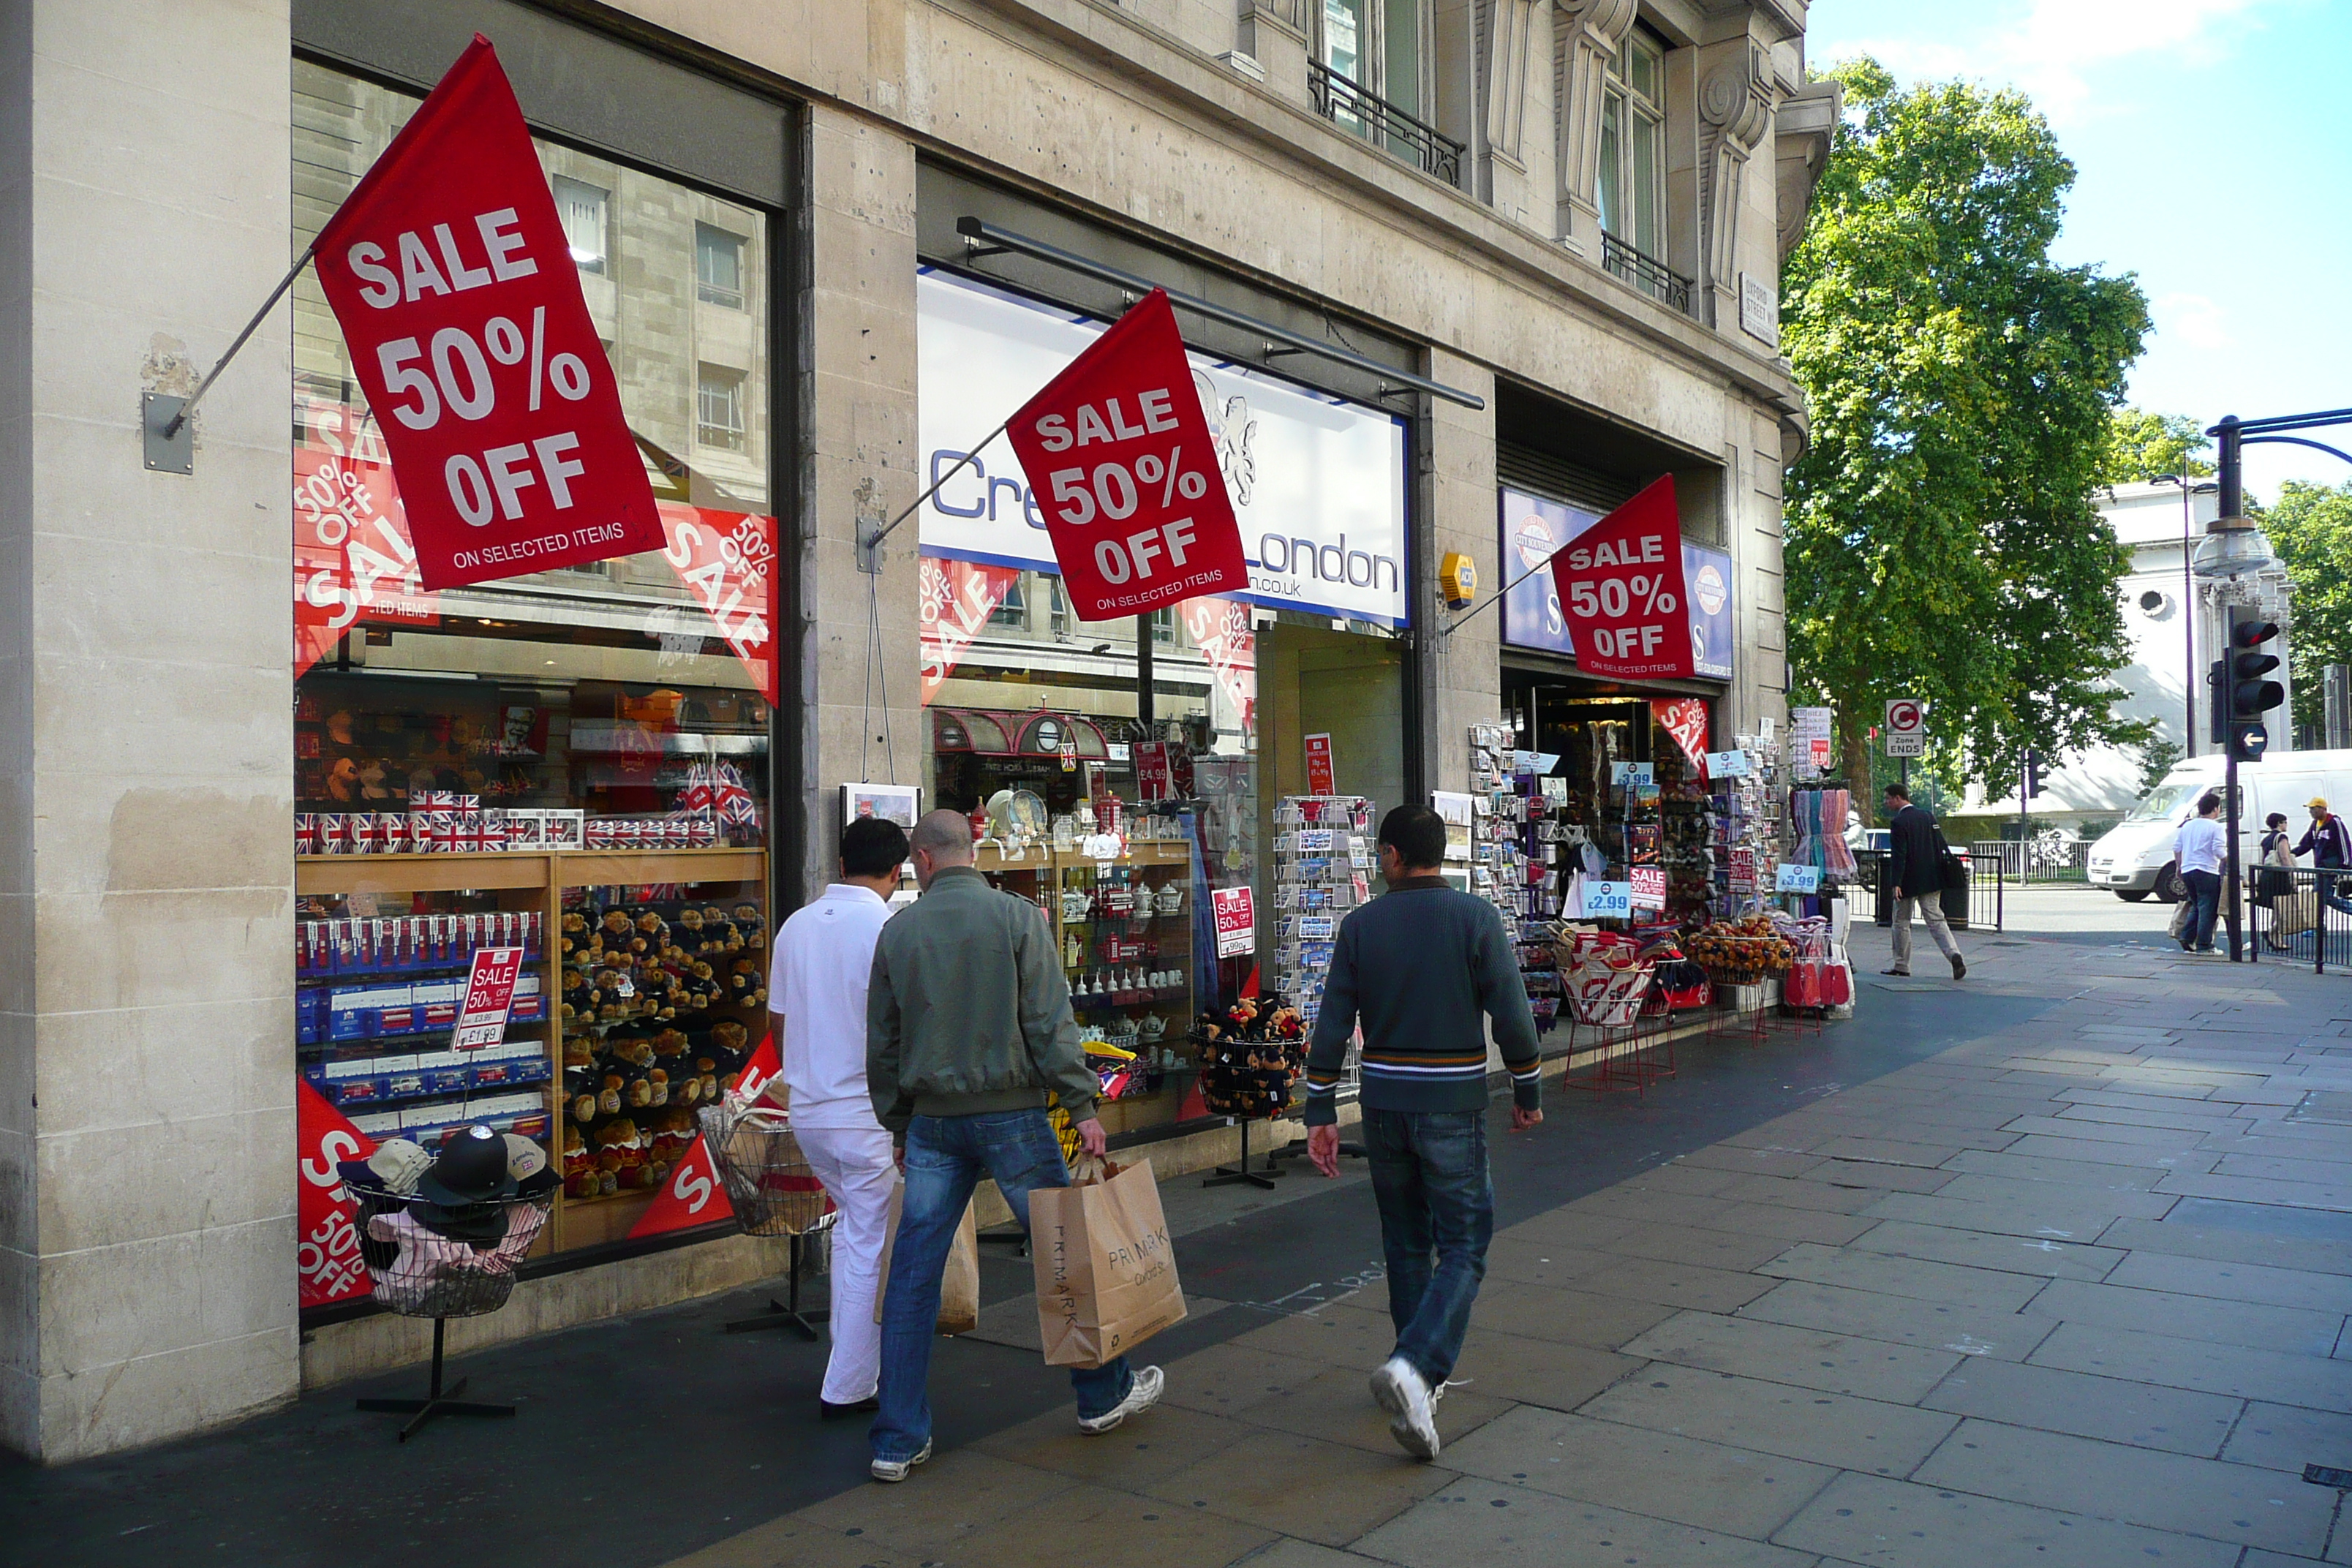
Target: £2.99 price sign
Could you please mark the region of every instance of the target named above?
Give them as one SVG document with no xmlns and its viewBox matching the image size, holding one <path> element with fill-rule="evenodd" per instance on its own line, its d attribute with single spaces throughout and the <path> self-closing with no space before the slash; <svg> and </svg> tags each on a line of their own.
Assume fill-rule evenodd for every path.
<svg viewBox="0 0 2352 1568">
<path fill-rule="evenodd" d="M 1691 621 L 1685 582 L 1678 514 L 1671 475 L 1663 477 L 1551 555 L 1553 574 L 1580 670 L 1590 675 L 1631 679 L 1688 678 L 1693 672 Z"/>
<path fill-rule="evenodd" d="M 1076 614 L 1087 622 L 1129 616 L 1202 595 L 1245 591 L 1250 584 L 1238 526 L 1167 294 L 1155 289 L 1010 418 L 1007 430 L 1021 464 L 1045 503 L 1048 533 Z"/>
<path fill-rule="evenodd" d="M 638 449 L 622 414 L 615 380 L 587 308 L 551 195 L 515 97 L 488 40 L 478 36 L 323 227 L 316 243 L 318 272 L 392 459 L 424 589 L 436 590 L 661 548 L 665 536 Z"/>
</svg>

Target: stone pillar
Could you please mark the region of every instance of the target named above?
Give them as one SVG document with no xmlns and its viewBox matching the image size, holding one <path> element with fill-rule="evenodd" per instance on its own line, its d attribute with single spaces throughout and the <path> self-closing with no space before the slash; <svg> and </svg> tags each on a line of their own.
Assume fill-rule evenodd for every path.
<svg viewBox="0 0 2352 1568">
<path fill-rule="evenodd" d="M 841 784 L 861 780 L 919 784 L 929 738 L 919 689 L 918 520 L 910 516 L 884 542 L 879 577 L 857 570 L 856 539 L 860 517 L 887 521 L 916 498 L 916 166 L 913 144 L 883 123 L 821 105 L 812 109 L 807 141 L 813 284 L 803 292 L 798 398 L 811 453 L 801 475 L 795 638 L 803 743 L 801 777 L 788 783 L 811 813 L 800 882 L 811 897 L 835 875 Z M 868 592 L 878 595 L 878 617 L 868 615 Z M 878 659 L 869 640 L 879 618 Z"/>
<path fill-rule="evenodd" d="M 1698 61 L 1703 287 L 1710 302 L 1706 320 L 1722 332 L 1737 332 L 1739 325 L 1740 213 L 1746 198 L 1745 183 L 1750 156 L 1772 121 L 1774 102 L 1769 51 L 1751 37 L 1745 36 L 1702 48 Z"/>
<path fill-rule="evenodd" d="M 1303 107 L 1310 102 L 1307 68 L 1309 52 L 1307 0 L 1238 0 L 1235 53 L 1250 61 L 1258 74 L 1255 78 L 1278 95 Z"/>
<path fill-rule="evenodd" d="M 1500 718 L 1499 607 L 1489 604 L 1506 580 L 1499 552 L 1493 374 L 1475 362 L 1433 349 L 1426 374 L 1436 382 L 1485 396 L 1486 407 L 1477 411 L 1435 398 L 1425 400 L 1431 413 L 1419 444 L 1415 499 L 1424 522 L 1416 531 L 1413 598 L 1421 659 L 1422 764 L 1428 789 L 1466 788 L 1468 726 Z M 1449 636 L 1444 629 L 1463 613 L 1447 607 L 1435 590 L 1436 567 L 1451 551 L 1468 554 L 1477 564 L 1477 614 Z"/>
<path fill-rule="evenodd" d="M 1608 67 L 1635 16 L 1636 0 L 1555 0 L 1553 22 L 1554 92 L 1557 143 L 1556 237 L 1576 254 L 1598 264 L 1601 258 L 1598 184 L 1602 102 Z"/>
<path fill-rule="evenodd" d="M 285 0 L 183 0 L 155 26 L 121 4 L 30 0 L 0 9 L 0 1442 L 52 1463 L 168 1438 L 288 1400 L 297 1389 L 291 762 L 289 347 L 284 311 L 268 321 L 195 415 L 194 477 L 145 471 L 139 425 L 142 390 L 187 394 L 289 266 L 289 22 Z"/>
</svg>

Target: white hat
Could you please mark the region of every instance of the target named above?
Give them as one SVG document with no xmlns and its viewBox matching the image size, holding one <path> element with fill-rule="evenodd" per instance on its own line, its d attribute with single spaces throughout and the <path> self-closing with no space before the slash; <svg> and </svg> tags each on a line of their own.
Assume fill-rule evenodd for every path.
<svg viewBox="0 0 2352 1568">
<path fill-rule="evenodd" d="M 365 1163 L 387 1192 L 404 1195 L 415 1194 L 419 1177 L 432 1165 L 433 1156 L 416 1142 L 404 1139 L 393 1139 L 382 1143 Z"/>
</svg>

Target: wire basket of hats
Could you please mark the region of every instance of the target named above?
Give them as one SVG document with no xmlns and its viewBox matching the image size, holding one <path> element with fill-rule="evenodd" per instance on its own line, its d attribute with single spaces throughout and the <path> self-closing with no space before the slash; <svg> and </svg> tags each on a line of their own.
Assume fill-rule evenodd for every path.
<svg viewBox="0 0 2352 1568">
<path fill-rule="evenodd" d="M 558 1181 L 541 1147 L 530 1139 L 474 1124 L 450 1132 L 436 1154 L 408 1140 L 390 1140 L 365 1160 L 344 1162 L 339 1169 L 357 1205 L 362 1251 L 376 1304 L 403 1316 L 440 1319 L 484 1315 L 504 1307 L 515 1286 L 517 1264 L 527 1255 L 548 1219 Z"/>
<path fill-rule="evenodd" d="M 835 1208 L 799 1145 L 784 1111 L 759 1098 L 745 1101 L 730 1093 L 698 1111 L 704 1140 L 738 1221 L 748 1234 L 765 1237 L 810 1235 L 831 1226 Z"/>
<path fill-rule="evenodd" d="M 1555 934 L 1553 945 L 1559 971 L 1563 1007 L 1577 1024 L 1617 1028 L 1632 1023 L 1639 1015 L 1654 977 L 1654 966 L 1645 959 L 1638 943 L 1627 934 L 1579 926 L 1563 926 Z"/>
<path fill-rule="evenodd" d="M 1223 1010 L 1204 1012 L 1195 1022 L 1188 1037 L 1200 1066 L 1202 1100 L 1211 1112 L 1249 1120 L 1271 1120 L 1284 1115 L 1290 1106 L 1293 1085 L 1305 1065 L 1308 1047 L 1305 1021 L 1297 1010 L 1280 993 L 1266 993 L 1255 997 L 1243 997 Z"/>
</svg>

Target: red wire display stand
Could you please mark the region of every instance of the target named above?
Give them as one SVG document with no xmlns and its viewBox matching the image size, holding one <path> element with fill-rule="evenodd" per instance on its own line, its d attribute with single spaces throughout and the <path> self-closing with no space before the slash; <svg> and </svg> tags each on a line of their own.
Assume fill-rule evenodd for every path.
<svg viewBox="0 0 2352 1568">
<path fill-rule="evenodd" d="M 536 1238 L 552 1205 L 553 1191 L 472 1204 L 447 1214 L 484 1241 L 455 1240 L 418 1224 L 409 1213 L 414 1197 L 347 1183 L 359 1206 L 358 1220 L 375 1301 L 398 1315 L 433 1319 L 434 1331 L 427 1395 L 422 1399 L 360 1398 L 354 1404 L 361 1412 L 409 1415 L 397 1437 L 403 1443 L 439 1416 L 511 1418 L 517 1412 L 513 1405 L 463 1401 L 467 1377 L 444 1386 L 446 1320 L 489 1314 L 506 1305 L 515 1285 L 514 1265 Z"/>
<path fill-rule="evenodd" d="M 730 1100 L 702 1107 L 698 1112 L 705 1142 L 737 1218 L 747 1235 L 790 1237 L 787 1300 L 769 1300 L 764 1313 L 724 1323 L 724 1332 L 734 1333 L 789 1329 L 813 1342 L 822 1338 L 818 1326 L 829 1318 L 825 1310 L 803 1310 L 799 1303 L 806 1238 L 833 1227 L 839 1215 L 800 1149 L 784 1113 L 756 1102 L 747 1107 Z"/>
<path fill-rule="evenodd" d="M 1638 1095 L 1670 1071 L 1663 1070 L 1651 1052 L 1659 1034 L 1644 1015 L 1654 967 L 1645 964 L 1624 972 L 1605 989 L 1589 996 L 1563 994 L 1562 1009 L 1570 1015 L 1570 1068 L 1562 1077 L 1564 1086 L 1599 1093 L 1631 1091 Z M 1601 1055 L 1591 1070 L 1580 1074 L 1571 1066 L 1581 1039 L 1584 1048 L 1599 1048 Z"/>
</svg>

